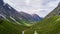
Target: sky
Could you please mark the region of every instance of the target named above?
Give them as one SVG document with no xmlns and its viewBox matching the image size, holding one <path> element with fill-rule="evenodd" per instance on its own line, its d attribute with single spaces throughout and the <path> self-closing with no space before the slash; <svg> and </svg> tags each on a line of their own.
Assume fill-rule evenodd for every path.
<svg viewBox="0 0 60 34">
<path fill-rule="evenodd" d="M 40 16 L 40 17 L 44 17 L 50 13 L 53 9 L 57 7 L 59 2 L 60 2 L 60 0 L 4 0 L 5 3 L 7 3 L 17 10 L 18 12 L 22 11 L 30 14 L 36 14 Z"/>
</svg>

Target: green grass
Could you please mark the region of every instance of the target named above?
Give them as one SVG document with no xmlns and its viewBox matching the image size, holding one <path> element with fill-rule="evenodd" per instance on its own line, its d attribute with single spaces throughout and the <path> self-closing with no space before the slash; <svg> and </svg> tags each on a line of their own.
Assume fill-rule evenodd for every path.
<svg viewBox="0 0 60 34">
<path fill-rule="evenodd" d="M 22 34 L 22 32 L 23 30 L 25 34 L 34 34 L 35 30 L 38 34 L 58 34 L 59 33 L 60 34 L 60 16 L 56 16 L 49 18 L 45 18 L 45 19 L 39 22 L 34 24 L 34 25 L 31 26 L 19 25 L 16 23 L 12 21 L 2 20 L 0 18 L 0 34 Z M 29 25 L 28 23 L 27 25 Z M 22 21 L 21 22 L 22 24 Z"/>
<path fill-rule="evenodd" d="M 30 28 L 29 27 L 21 25 L 15 24 L 12 23 L 14 22 L 10 22 L 6 20 L 0 20 L 0 34 L 21 34 L 23 30 Z"/>
<path fill-rule="evenodd" d="M 38 23 L 37 23 L 34 25 L 29 29 L 25 30 L 25 34 L 34 34 L 34 33 L 36 30 L 38 34 L 56 34 L 60 33 L 60 16 L 53 16 L 55 17 L 47 18 L 45 19 Z"/>
</svg>

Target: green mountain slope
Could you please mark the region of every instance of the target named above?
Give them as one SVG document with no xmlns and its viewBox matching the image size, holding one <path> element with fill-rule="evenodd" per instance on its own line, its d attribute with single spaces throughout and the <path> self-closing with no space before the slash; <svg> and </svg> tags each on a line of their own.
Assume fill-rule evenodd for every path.
<svg viewBox="0 0 60 34">
<path fill-rule="evenodd" d="M 30 22 L 23 19 L 20 19 L 16 17 L 6 17 L 8 21 L 15 23 L 14 22 L 17 24 L 27 26 L 31 26 L 31 23 L 28 23 Z"/>
<path fill-rule="evenodd" d="M 10 21 L 6 20 L 4 20 L 0 19 L 0 34 L 22 34 L 22 31 L 24 31 L 24 34 L 34 34 L 35 32 L 39 34 L 60 34 L 60 16 L 56 16 L 49 18 L 45 18 L 45 19 L 29 27 L 30 26 L 20 25 L 19 25 L 15 22 Z"/>
<path fill-rule="evenodd" d="M 25 34 L 34 34 L 34 32 L 37 32 L 39 34 L 60 34 L 60 16 L 53 16 L 55 17 L 47 18 L 38 23 L 34 25 L 30 28 L 26 30 L 25 29 Z"/>
<path fill-rule="evenodd" d="M 0 18 L 0 34 L 21 34 L 23 30 L 30 28 L 28 27 L 23 25 L 19 25 L 15 23 L 7 21 L 8 20 L 1 20 Z"/>
</svg>

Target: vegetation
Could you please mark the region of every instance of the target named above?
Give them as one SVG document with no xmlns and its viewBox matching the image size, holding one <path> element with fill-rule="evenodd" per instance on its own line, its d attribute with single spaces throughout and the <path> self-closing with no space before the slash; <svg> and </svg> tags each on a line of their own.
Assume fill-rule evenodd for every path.
<svg viewBox="0 0 60 34">
<path fill-rule="evenodd" d="M 60 34 L 60 16 L 53 16 L 55 17 L 47 18 L 45 19 L 38 23 L 37 23 L 34 25 L 29 29 L 25 30 L 25 34 L 34 34 L 35 30 L 38 34 L 58 34 L 59 33 Z"/>
<path fill-rule="evenodd" d="M 15 24 L 17 23 L 10 22 L 6 20 L 3 20 L 3 23 L 0 19 L 0 24 L 1 22 L 0 27 L 0 34 L 21 34 L 23 30 L 28 29 L 26 28 L 30 28 L 29 27 L 21 25 Z"/>
<path fill-rule="evenodd" d="M 19 25 L 14 22 L 9 21 L 5 20 L 1 20 L 0 18 L 0 34 L 22 34 L 22 31 L 24 31 L 24 34 L 34 34 L 35 30 L 38 34 L 60 34 L 60 16 L 56 16 L 49 18 L 45 18 L 45 19 L 31 26 Z M 22 23 L 22 22 L 21 21 L 21 23 Z"/>
</svg>

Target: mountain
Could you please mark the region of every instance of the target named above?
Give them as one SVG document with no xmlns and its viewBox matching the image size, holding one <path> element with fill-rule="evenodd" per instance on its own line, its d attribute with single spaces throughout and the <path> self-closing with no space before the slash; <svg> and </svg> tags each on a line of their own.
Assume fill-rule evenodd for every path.
<svg viewBox="0 0 60 34">
<path fill-rule="evenodd" d="M 25 30 L 25 34 L 60 34 L 60 2 L 57 7 L 52 11 L 50 12 L 52 13 L 50 13 L 41 21 L 35 24 L 29 28 L 30 29 Z"/>
<path fill-rule="evenodd" d="M 32 15 L 26 13 L 22 11 L 20 13 L 26 20 L 33 21 L 38 21 L 42 20 L 42 17 L 40 17 L 36 14 L 32 14 Z"/>
<path fill-rule="evenodd" d="M 23 24 L 25 22 L 26 23 L 37 21 L 39 20 L 37 20 L 39 17 L 34 17 L 31 15 L 24 12 L 19 12 L 12 7 L 7 3 L 4 3 L 3 0 L 0 0 L 1 1 L 0 6 L 1 6 L 0 9 L 0 16 L 1 16 L 6 19 L 13 22 L 17 22 L 18 24 Z M 37 14 L 37 16 L 38 16 L 38 15 Z M 36 19 L 36 18 L 37 18 L 37 19 Z M 22 22 L 23 22 L 23 23 L 22 23 Z"/>
<path fill-rule="evenodd" d="M 33 16 L 24 12 L 19 12 L 17 11 L 7 3 L 4 3 L 3 0 L 0 0 L 0 34 L 21 34 L 23 30 L 27 30 L 25 29 L 31 28 L 29 27 L 33 25 L 34 24 L 30 24 L 30 22 L 35 21 L 34 18 L 35 17 L 31 17 Z M 34 23 L 35 22 L 33 22 L 33 23 Z"/>
<path fill-rule="evenodd" d="M 24 20 L 25 19 L 28 21 L 34 21 L 34 19 L 31 15 L 26 13 L 22 11 L 22 12 L 19 13 L 23 16 Z"/>
<path fill-rule="evenodd" d="M 33 22 L 34 24 L 31 25 L 31 24 L 29 25 L 28 23 L 29 23 L 30 20 L 34 19 L 33 20 L 39 20 L 40 18 L 38 18 L 39 16 L 35 14 L 31 15 L 24 12 L 18 12 L 13 8 L 10 5 L 7 4 L 2 5 L 0 9 L 0 34 L 22 34 L 23 33 L 23 34 L 60 34 L 60 14 L 59 15 L 60 7 L 55 8 L 55 10 L 52 11 L 52 13 L 51 13 L 45 18 L 44 19 L 38 22 L 35 23 Z M 21 24 L 25 24 L 25 25 L 21 25 Z M 27 21 L 25 21 L 25 18 Z M 27 24 L 28 26 L 26 26 Z M 57 8 L 59 8 L 57 9 Z M 20 24 L 18 25 L 18 24 Z M 2 1 L 2 0 L 1 0 Z M 54 13 L 55 13 L 55 14 Z M 28 21 L 29 20 L 29 21 Z M 28 22 L 27 22 L 28 21 Z"/>
<path fill-rule="evenodd" d="M 48 14 L 45 18 L 51 18 L 49 17 L 60 15 L 60 2 L 57 7 Z"/>
<path fill-rule="evenodd" d="M 26 30 L 24 30 L 24 34 L 35 34 L 33 33 L 38 34 L 60 34 L 60 16 L 54 16 L 50 18 L 45 18 L 45 19 L 35 24 L 28 29 Z"/>
<path fill-rule="evenodd" d="M 42 34 L 60 34 L 60 16 L 53 16 L 55 17 L 47 18 L 31 26 L 26 27 L 28 26 L 19 25 L 13 22 L 10 22 L 6 20 L 1 20 L 0 18 L 0 33 L 3 34 L 22 34 L 23 30 L 24 32 L 24 34 L 35 34 L 33 33 Z"/>
<path fill-rule="evenodd" d="M 22 25 L 19 25 L 14 22 L 12 22 L 5 20 L 0 19 L 0 34 L 21 34 L 22 31 L 26 29 L 30 28 L 30 27 Z"/>
<path fill-rule="evenodd" d="M 33 17 L 35 21 L 39 21 L 43 19 L 44 18 L 40 17 L 36 14 L 32 14 L 32 18 Z"/>
</svg>

